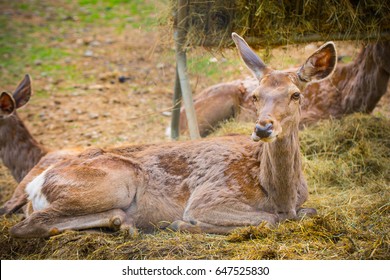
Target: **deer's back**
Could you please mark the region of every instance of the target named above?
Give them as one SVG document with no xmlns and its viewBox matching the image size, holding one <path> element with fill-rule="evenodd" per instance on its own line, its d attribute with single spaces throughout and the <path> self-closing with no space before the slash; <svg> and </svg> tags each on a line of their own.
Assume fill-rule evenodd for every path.
<svg viewBox="0 0 390 280">
<path fill-rule="evenodd" d="M 45 179 L 42 186 L 39 180 L 35 180 L 42 169 L 33 169 L 28 179 L 24 182 L 30 190 L 31 197 L 38 193 L 44 195 L 47 201 L 45 207 L 55 206 L 56 210 L 77 215 L 106 211 L 113 208 L 119 208 L 127 211 L 134 220 L 136 225 L 141 228 L 147 228 L 162 221 L 171 221 L 181 218 L 185 208 L 190 200 L 194 200 L 201 208 L 203 203 L 219 203 L 228 197 L 236 197 L 238 193 L 242 193 L 242 199 L 249 204 L 262 196 L 258 177 L 260 164 L 258 160 L 260 148 L 259 144 L 253 142 L 246 136 L 232 136 L 195 141 L 163 143 L 155 145 L 138 145 L 108 149 L 89 149 L 77 154 L 67 154 L 66 158 L 49 167 L 44 175 Z M 47 158 L 48 163 L 53 159 Z"/>
<path fill-rule="evenodd" d="M 215 182 L 224 179 L 228 177 L 233 166 L 247 170 L 249 166 L 255 165 L 259 166 L 258 158 L 259 148 L 259 144 L 254 143 L 246 136 L 227 136 L 196 141 L 180 142 L 173 142 L 160 145 L 152 145 L 141 151 L 133 153 L 132 158 L 139 162 L 148 178 L 150 184 L 155 183 L 160 185 L 172 185 L 182 181 L 188 184 L 188 189 L 193 190 L 196 186 L 206 182 Z"/>
<path fill-rule="evenodd" d="M 172 220 L 181 219 L 185 208 L 190 203 L 195 203 L 200 207 L 210 207 L 214 204 L 228 203 L 229 197 L 237 198 L 237 193 L 243 193 L 242 199 L 248 203 L 262 197 L 258 176 L 260 164 L 258 160 L 260 148 L 259 143 L 254 143 L 246 136 L 233 136 L 187 142 L 177 142 L 154 146 L 153 145 L 133 154 L 132 158 L 139 163 L 145 176 L 144 185 L 138 189 L 139 197 L 136 208 L 132 214 L 135 218 L 137 226 L 142 228 L 147 227 L 146 221 L 157 222 L 163 220 Z M 262 199 L 258 199 L 254 204 L 258 203 Z"/>
</svg>

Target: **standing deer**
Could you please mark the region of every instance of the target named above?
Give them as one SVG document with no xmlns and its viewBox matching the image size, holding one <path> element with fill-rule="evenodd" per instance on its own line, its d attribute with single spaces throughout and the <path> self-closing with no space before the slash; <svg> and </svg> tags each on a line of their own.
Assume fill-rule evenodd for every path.
<svg viewBox="0 0 390 280">
<path fill-rule="evenodd" d="M 259 224 L 263 222 L 273 225 L 286 219 L 292 219 L 316 213 L 315 209 L 302 207 L 308 196 L 307 185 L 302 172 L 298 136 L 302 92 L 307 82 L 325 79 L 333 73 L 336 63 L 336 51 L 333 42 L 326 43 L 310 56 L 297 72 L 283 72 L 271 69 L 255 54 L 241 37 L 233 32 L 232 36 L 244 62 L 257 78 L 259 83 L 252 95 L 257 111 L 257 118 L 251 138 L 243 136 L 234 136 L 185 142 L 174 142 L 157 145 L 139 145 L 106 149 L 92 148 L 50 166 L 38 175 L 34 168 L 24 181 L 29 200 L 26 219 L 15 225 L 10 231 L 12 236 L 25 238 L 50 236 L 66 230 L 76 230 L 100 227 L 105 227 L 133 232 L 136 228 L 151 230 L 157 226 L 186 231 L 226 234 L 238 227 Z"/>
<path fill-rule="evenodd" d="M 301 106 L 302 112 L 300 126 L 312 124 L 322 119 L 337 118 L 356 112 L 371 113 L 381 98 L 386 93 L 390 74 L 390 41 L 368 43 L 353 62 L 343 65 L 338 65 L 330 79 L 308 85 L 303 91 L 304 99 Z M 233 118 L 240 121 L 251 121 L 256 114 L 256 109 L 251 99 L 253 90 L 258 86 L 258 80 L 254 78 L 247 79 L 218 84 L 208 88 L 198 94 L 194 102 L 200 133 L 203 137 L 208 135 L 223 121 Z M 184 134 L 187 130 L 187 123 L 185 109 L 183 106 L 180 113 L 180 131 Z M 218 110 L 213 109 L 218 106 Z"/>
<path fill-rule="evenodd" d="M 66 158 L 68 155 L 77 152 L 70 150 L 66 150 L 51 152 L 37 142 L 30 133 L 27 128 L 17 114 L 16 110 L 26 104 L 29 100 L 32 94 L 31 85 L 31 79 L 29 75 L 25 75 L 24 79 L 21 81 L 13 93 L 3 92 L 0 97 L 0 158 L 5 166 L 10 170 L 15 180 L 20 183 L 14 192 L 12 198 L 5 203 L 0 209 L 0 214 L 9 214 L 16 211 L 27 203 L 27 198 L 22 180 L 28 174 L 30 179 L 36 174 L 40 173 L 55 162 Z M 35 165 L 36 167 L 32 173 L 29 173 Z M 40 160 L 44 157 L 43 161 Z"/>
</svg>

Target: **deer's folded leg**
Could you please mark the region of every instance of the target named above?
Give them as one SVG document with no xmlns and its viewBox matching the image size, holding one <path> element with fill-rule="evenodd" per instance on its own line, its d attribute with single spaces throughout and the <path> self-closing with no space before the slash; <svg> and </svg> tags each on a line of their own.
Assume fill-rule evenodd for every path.
<svg viewBox="0 0 390 280">
<path fill-rule="evenodd" d="M 47 237 L 58 234 L 67 230 L 79 230 L 95 228 L 109 228 L 114 230 L 118 230 L 124 228 L 130 228 L 128 224 L 122 225 L 126 220 L 126 216 L 125 212 L 119 209 L 113 209 L 105 212 L 85 215 L 81 216 L 63 216 L 56 215 L 56 212 L 52 209 L 48 208 L 44 210 L 35 212 L 25 220 L 11 228 L 10 232 L 12 236 L 22 238 Z"/>
</svg>

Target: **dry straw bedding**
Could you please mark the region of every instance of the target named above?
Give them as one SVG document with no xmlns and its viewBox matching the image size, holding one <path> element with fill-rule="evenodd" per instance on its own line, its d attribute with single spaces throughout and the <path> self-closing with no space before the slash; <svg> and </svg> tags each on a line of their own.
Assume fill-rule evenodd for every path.
<svg viewBox="0 0 390 280">
<path fill-rule="evenodd" d="M 365 41 L 371 39 L 389 38 L 390 24 L 390 2 L 381 0 L 366 0 L 362 1 L 344 0 L 303 0 L 287 1 L 265 0 L 214 0 L 210 1 L 200 0 L 189 0 L 187 8 L 187 43 L 193 46 L 224 47 L 233 45 L 229 35 L 233 31 L 245 36 L 251 46 L 284 45 L 290 43 L 325 40 L 338 40 L 357 39 Z M 177 10 L 177 1 L 171 1 L 171 15 Z"/>
<path fill-rule="evenodd" d="M 306 206 L 319 209 L 319 216 L 298 221 L 288 221 L 281 224 L 275 229 L 268 229 L 263 226 L 241 228 L 227 236 L 179 233 L 159 230 L 152 234 L 140 234 L 136 237 L 129 237 L 121 233 L 66 232 L 48 239 L 19 240 L 11 238 L 8 233 L 9 228 L 21 218 L 16 215 L 0 219 L 0 259 L 390 259 L 389 239 L 390 217 L 390 121 L 386 118 L 356 114 L 340 120 L 327 120 L 300 133 L 302 153 L 304 157 L 304 170 L 309 184 L 310 196 Z M 237 133 L 248 133 L 253 125 L 230 122 L 224 125 L 216 134 Z M 1 192 L 13 190 L 2 187 Z"/>
</svg>

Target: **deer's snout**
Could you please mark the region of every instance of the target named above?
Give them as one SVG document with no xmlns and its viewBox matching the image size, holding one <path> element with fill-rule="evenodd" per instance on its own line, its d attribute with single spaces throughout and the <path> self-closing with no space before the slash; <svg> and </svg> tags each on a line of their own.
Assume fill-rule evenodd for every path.
<svg viewBox="0 0 390 280">
<path fill-rule="evenodd" d="M 256 124 L 255 127 L 254 131 L 255 133 L 260 139 L 269 137 L 272 133 L 273 125 L 271 121 L 263 126 L 259 124 Z"/>
<path fill-rule="evenodd" d="M 255 126 L 254 131 L 252 134 L 252 140 L 256 141 L 268 139 L 272 134 L 274 129 L 273 121 L 271 120 L 267 120 L 263 121 L 258 121 Z"/>
</svg>

